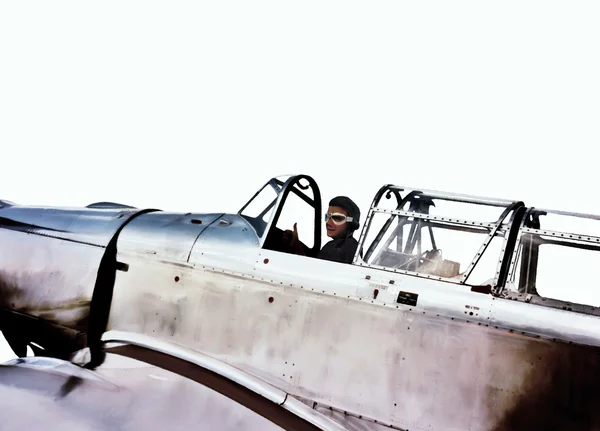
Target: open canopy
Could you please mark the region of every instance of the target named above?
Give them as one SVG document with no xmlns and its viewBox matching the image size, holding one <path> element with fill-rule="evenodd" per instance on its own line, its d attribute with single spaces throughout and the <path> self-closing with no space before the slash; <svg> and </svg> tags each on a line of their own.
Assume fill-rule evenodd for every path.
<svg viewBox="0 0 600 431">
<path fill-rule="evenodd" d="M 583 286 L 594 280 L 594 269 L 600 261 L 600 216 L 532 208 L 521 201 L 480 197 L 387 184 L 376 192 L 371 205 L 360 227 L 359 245 L 352 264 L 393 272 L 472 286 L 487 286 L 498 294 L 534 302 L 541 294 L 546 304 L 552 304 L 548 299 L 600 305 L 600 299 L 592 301 L 585 298 Z M 323 206 L 318 185 L 309 175 L 288 175 L 267 181 L 239 212 L 254 228 L 263 248 L 292 254 L 283 238 L 283 232 L 296 224 L 308 257 L 315 257 L 322 245 Z M 565 288 L 575 280 L 578 287 Z"/>
</svg>

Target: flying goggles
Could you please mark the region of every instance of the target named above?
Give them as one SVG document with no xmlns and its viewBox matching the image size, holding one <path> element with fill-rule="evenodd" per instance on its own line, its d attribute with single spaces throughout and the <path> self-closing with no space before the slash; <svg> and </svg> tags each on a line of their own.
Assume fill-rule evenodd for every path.
<svg viewBox="0 0 600 431">
<path fill-rule="evenodd" d="M 346 222 L 352 222 L 353 218 L 340 213 L 325 213 L 325 217 L 324 218 L 326 223 L 330 218 L 336 225 L 340 225 Z"/>
</svg>

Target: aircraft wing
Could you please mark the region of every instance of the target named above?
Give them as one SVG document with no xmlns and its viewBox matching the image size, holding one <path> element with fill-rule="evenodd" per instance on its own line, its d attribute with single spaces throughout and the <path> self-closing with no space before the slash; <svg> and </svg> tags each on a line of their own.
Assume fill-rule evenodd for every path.
<svg viewBox="0 0 600 431">
<path fill-rule="evenodd" d="M 277 388 L 257 378 L 214 358 L 180 347 L 133 334 L 117 333 L 116 340 L 106 343 L 106 357 L 104 363 L 92 372 L 72 362 L 48 357 L 23 357 L 0 364 L 0 429 L 10 431 L 26 428 L 52 430 L 177 430 L 203 429 L 236 430 L 325 430 L 338 431 L 348 429 Z"/>
</svg>

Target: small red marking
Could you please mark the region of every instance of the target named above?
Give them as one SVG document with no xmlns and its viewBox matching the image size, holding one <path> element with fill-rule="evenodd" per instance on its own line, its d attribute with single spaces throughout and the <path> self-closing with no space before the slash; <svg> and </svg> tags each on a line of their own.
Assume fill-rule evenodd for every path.
<svg viewBox="0 0 600 431">
<path fill-rule="evenodd" d="M 180 278 L 178 277 L 180 276 L 175 276 L 174 278 L 175 282 L 178 282 Z"/>
<path fill-rule="evenodd" d="M 269 261 L 269 259 L 267 258 L 266 259 L 265 257 L 264 262 L 266 265 Z"/>
<path fill-rule="evenodd" d="M 268 298 L 269 303 L 271 303 L 275 300 L 274 299 L 273 297 L 269 297 L 269 300 Z"/>
</svg>

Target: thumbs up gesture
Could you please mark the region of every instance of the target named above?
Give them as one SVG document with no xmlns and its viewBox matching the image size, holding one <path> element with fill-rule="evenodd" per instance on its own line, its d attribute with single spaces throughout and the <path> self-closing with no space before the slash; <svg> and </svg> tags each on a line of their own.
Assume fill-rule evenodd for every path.
<svg viewBox="0 0 600 431">
<path fill-rule="evenodd" d="M 304 250 L 302 244 L 299 239 L 299 236 L 297 228 L 297 223 L 294 223 L 293 230 L 288 230 L 284 231 L 283 237 L 284 241 L 288 244 L 290 248 L 293 253 L 298 254 L 304 255 Z"/>
<path fill-rule="evenodd" d="M 299 240 L 298 239 L 297 223 L 294 223 L 293 227 L 293 231 L 288 229 L 284 231 L 283 236 L 284 241 L 291 245 Z"/>
</svg>

